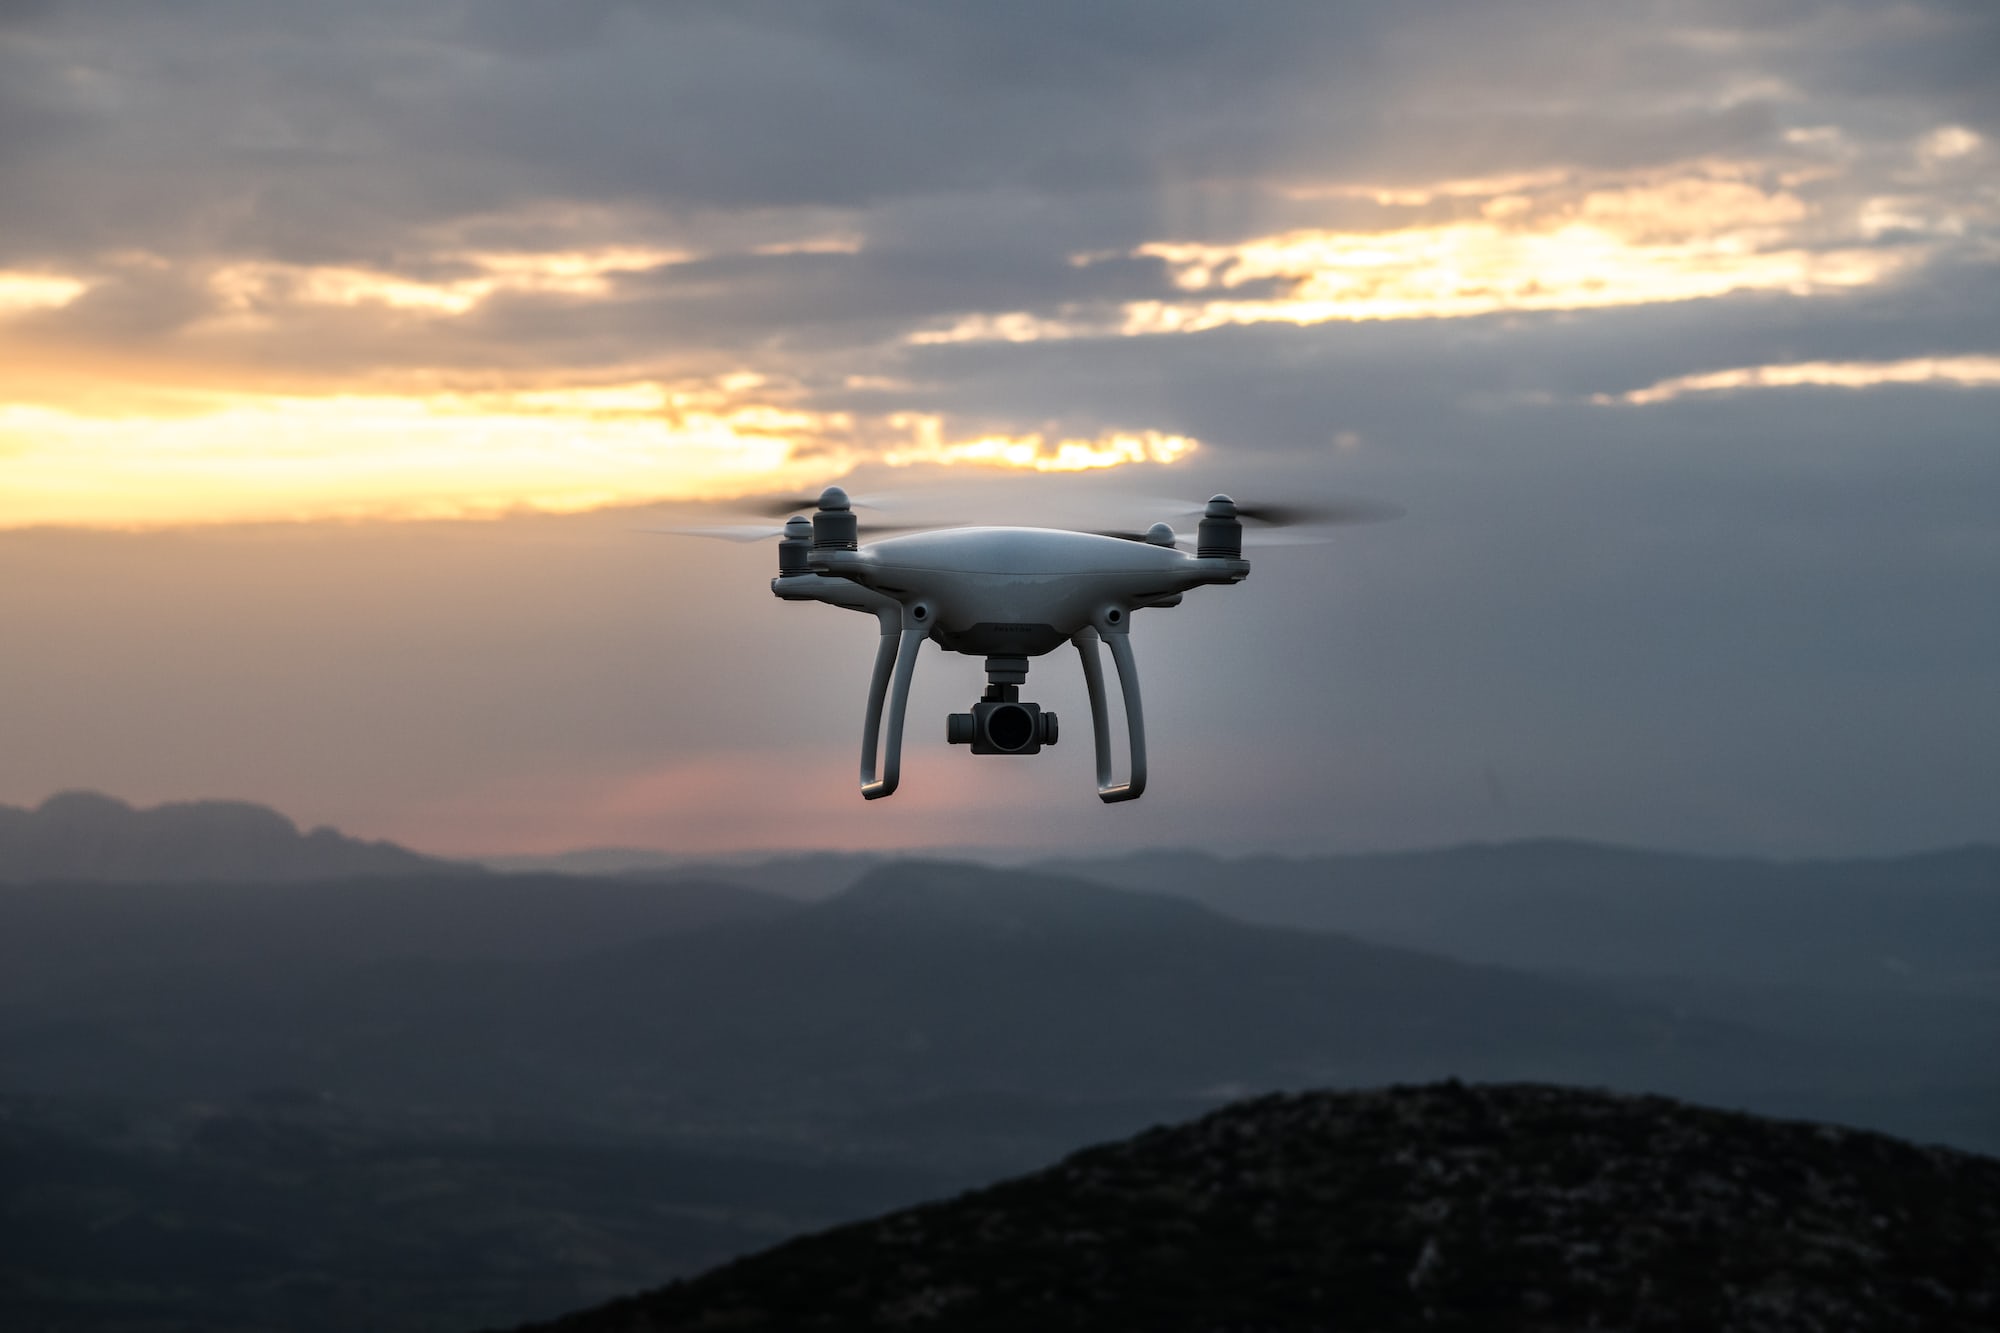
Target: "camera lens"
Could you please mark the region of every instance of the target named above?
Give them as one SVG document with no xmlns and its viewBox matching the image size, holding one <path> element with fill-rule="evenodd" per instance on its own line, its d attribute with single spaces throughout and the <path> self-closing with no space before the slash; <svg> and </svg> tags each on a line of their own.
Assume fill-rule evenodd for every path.
<svg viewBox="0 0 2000 1333">
<path fill-rule="evenodd" d="M 1017 704 L 1006 704 L 992 710 L 987 717 L 988 738 L 996 748 L 1012 752 L 1023 749 L 1033 741 L 1036 729 L 1034 719 L 1027 709 Z"/>
</svg>

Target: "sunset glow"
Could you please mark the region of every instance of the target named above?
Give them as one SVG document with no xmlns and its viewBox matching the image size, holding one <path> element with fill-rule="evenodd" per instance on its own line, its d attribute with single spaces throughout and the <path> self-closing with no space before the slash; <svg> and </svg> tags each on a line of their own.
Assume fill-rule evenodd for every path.
<svg viewBox="0 0 2000 1333">
<path fill-rule="evenodd" d="M 593 297 L 608 292 L 611 275 L 641 271 L 687 260 L 688 253 L 635 247 L 613 247 L 591 252 L 521 253 L 491 252 L 444 253 L 436 262 L 464 271 L 456 276 L 424 280 L 356 267 L 285 264 L 261 261 L 225 265 L 209 275 L 207 283 L 229 314 L 256 313 L 281 304 L 353 306 L 374 302 L 394 308 L 464 314 L 499 292 L 541 292 Z"/>
<path fill-rule="evenodd" d="M 56 275 L 0 271 L 0 315 L 67 305 L 85 290 L 86 284 L 79 279 Z"/>
<path fill-rule="evenodd" d="M 1151 432 L 1050 440 L 1038 432 L 1016 436 L 990 435 L 963 441 L 946 441 L 940 418 L 902 414 L 891 422 L 910 431 L 911 443 L 886 448 L 882 461 L 896 467 L 927 464 L 952 466 L 964 464 L 1048 472 L 1074 472 L 1096 470 L 1136 463 L 1172 464 L 1192 454 L 1200 446 L 1194 439 Z"/>
<path fill-rule="evenodd" d="M 800 420 L 754 408 L 660 413 L 650 417 L 546 409 L 546 394 L 511 403 L 507 395 L 443 396 L 334 395 L 321 398 L 252 397 L 178 417 L 96 417 L 39 407 L 0 408 L 0 449 L 9 483 L 0 498 L 0 526 L 61 523 L 124 526 L 218 521 L 374 517 L 476 517 L 518 508 L 564 511 L 653 496 L 727 493 L 782 474 Z"/>
<path fill-rule="evenodd" d="M 1226 291 L 1270 278 L 1289 285 L 1284 297 L 1206 300 L 1190 306 L 1153 301 L 1128 306 L 1123 332 L 1188 332 L 1230 324 L 1275 321 L 1298 324 L 1345 320 L 1464 317 L 1510 310 L 1564 310 L 1689 300 L 1743 290 L 1779 290 L 1797 294 L 1878 282 L 1897 261 L 1859 249 L 1827 253 L 1796 250 L 1761 252 L 1732 239 L 1637 245 L 1596 222 L 1577 222 L 1546 233 L 1517 233 L 1484 223 L 1372 236 L 1292 234 L 1233 248 L 1153 245 L 1141 250 L 1166 260 L 1180 285 L 1193 292 Z"/>
<path fill-rule="evenodd" d="M 1198 447 L 1192 439 L 1146 432 L 1048 440 L 1038 434 L 953 439 L 940 417 L 910 414 L 858 421 L 848 413 L 803 410 L 749 397 L 763 386 L 760 376 L 743 373 L 703 387 L 649 382 L 507 391 L 305 396 L 183 395 L 172 412 L 102 415 L 23 403 L 0 407 L 0 528 L 55 524 L 127 527 L 209 522 L 378 518 L 479 518 L 515 511 L 562 512 L 656 500 L 701 500 L 819 482 L 873 456 L 892 466 L 959 464 L 1047 472 L 1178 461 Z"/>
</svg>

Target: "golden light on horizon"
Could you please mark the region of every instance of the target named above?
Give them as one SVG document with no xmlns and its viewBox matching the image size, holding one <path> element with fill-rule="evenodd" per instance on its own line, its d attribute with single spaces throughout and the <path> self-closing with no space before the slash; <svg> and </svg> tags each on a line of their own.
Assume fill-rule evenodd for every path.
<svg viewBox="0 0 2000 1333">
<path fill-rule="evenodd" d="M 559 392 L 415 395 L 233 396 L 171 416 L 95 416 L 57 408 L 17 405 L 0 408 L 0 527 L 52 524 L 123 527 L 213 522 L 369 518 L 467 518 L 523 509 L 560 512 L 657 497 L 694 498 L 738 492 L 782 477 L 799 434 L 823 424 L 805 415 L 747 406 L 674 410 L 659 385 L 584 388 L 572 403 Z"/>
<path fill-rule="evenodd" d="M 88 288 L 81 279 L 66 275 L 0 270 L 0 315 L 16 314 L 33 310 L 59 308 L 71 302 Z"/>
<path fill-rule="evenodd" d="M 0 407 L 0 528 L 42 525 L 141 527 L 222 522 L 491 517 L 515 511 L 564 512 L 652 501 L 707 500 L 820 482 L 871 458 L 893 466 L 962 464 L 1031 471 L 1068 471 L 1177 461 L 1198 447 L 1191 439 L 1147 431 L 1048 441 L 1037 435 L 951 439 L 937 415 L 896 414 L 875 422 L 746 398 L 765 386 L 763 376 L 741 371 L 702 387 L 650 381 L 512 390 L 307 395 L 183 394 L 173 411 L 92 415 L 72 408 L 18 403 Z"/>
</svg>

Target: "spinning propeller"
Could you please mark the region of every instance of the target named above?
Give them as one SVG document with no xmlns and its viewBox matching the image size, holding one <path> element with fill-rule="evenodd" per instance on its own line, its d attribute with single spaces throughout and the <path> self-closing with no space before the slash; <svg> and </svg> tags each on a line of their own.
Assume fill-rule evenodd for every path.
<svg viewBox="0 0 2000 1333">
<path fill-rule="evenodd" d="M 1234 517 L 1246 525 L 1242 546 L 1312 545 L 1332 539 L 1328 528 L 1391 521 L 1405 513 L 1399 506 L 1355 497 L 1339 497 L 1318 501 L 1234 502 Z M 816 495 L 790 494 L 748 497 L 723 503 L 725 508 L 774 520 L 824 509 L 831 493 L 839 493 L 839 509 L 861 509 L 878 513 L 904 511 L 938 502 L 938 493 L 892 493 L 869 500 L 856 500 L 838 486 Z M 692 535 L 742 542 L 784 537 L 785 527 L 768 523 L 681 526 L 644 530 L 674 535 Z M 1157 522 L 1148 529 L 1114 528 L 1074 528 L 1069 530 L 1157 545 L 1194 545 L 1196 539 Z M 858 535 L 864 539 L 961 525 L 935 520 L 927 522 L 857 522 Z M 1146 497 L 1143 502 L 1176 518 L 1204 517 L 1208 506 L 1188 506 L 1184 500 Z"/>
<path fill-rule="evenodd" d="M 1394 505 L 1352 497 L 1345 497 L 1316 502 L 1247 503 L 1230 500 L 1234 517 L 1245 525 L 1242 546 L 1271 546 L 1314 544 L 1332 539 L 1328 528 L 1388 521 L 1402 516 L 1405 511 Z M 1098 535 L 1162 545 L 1195 545 L 1196 537 L 1175 531 L 1162 522 L 1146 530 L 1118 529 L 1092 529 Z M 1207 506 L 1190 507 L 1179 501 L 1157 501 L 1177 518 L 1211 517 L 1216 500 L 1228 500 L 1220 495 Z"/>
<path fill-rule="evenodd" d="M 794 495 L 754 496 L 723 502 L 723 508 L 773 519 L 784 519 L 818 510 L 838 510 L 865 509 L 878 512 L 905 507 L 906 496 L 884 501 L 857 501 L 849 498 L 845 490 L 836 486 L 810 496 Z M 640 529 L 651 533 L 707 537 L 742 542 L 784 537 L 787 528 L 782 524 L 753 523 L 743 524 L 698 525 Z M 939 523 L 866 523 L 856 523 L 859 537 L 885 536 L 940 527 Z M 831 505 L 827 502 L 837 496 L 837 501 Z"/>
</svg>

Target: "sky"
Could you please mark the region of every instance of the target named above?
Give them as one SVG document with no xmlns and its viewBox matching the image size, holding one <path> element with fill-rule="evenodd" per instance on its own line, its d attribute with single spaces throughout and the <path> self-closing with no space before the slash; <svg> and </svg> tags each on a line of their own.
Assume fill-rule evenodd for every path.
<svg viewBox="0 0 2000 1333">
<path fill-rule="evenodd" d="M 0 4 L 0 803 L 86 786 L 142 803 L 224 796 L 270 802 L 298 820 L 457 855 L 639 845 L 695 854 L 802 847 L 1114 851 L 1163 845 L 1309 853 L 1550 835 L 1773 856 L 1879 854 L 2000 837 L 2000 15 L 1991 3 L 1009 3 L 217 2 Z M 1034 759 L 977 758 L 943 744 L 943 716 L 977 697 L 980 663 L 925 649 L 900 793 L 865 804 L 856 789 L 860 716 L 876 631 L 862 616 L 770 597 L 771 549 L 643 531 L 736 517 L 728 499 L 837 482 L 941 521 L 1142 525 L 1222 488 L 1242 500 L 1366 496 L 1406 517 L 1255 553 L 1251 579 L 1136 618 L 1153 775 L 1142 802 L 1099 805 L 1074 655 L 1037 659 L 1024 692 L 1065 717 L 1066 742 Z"/>
</svg>

